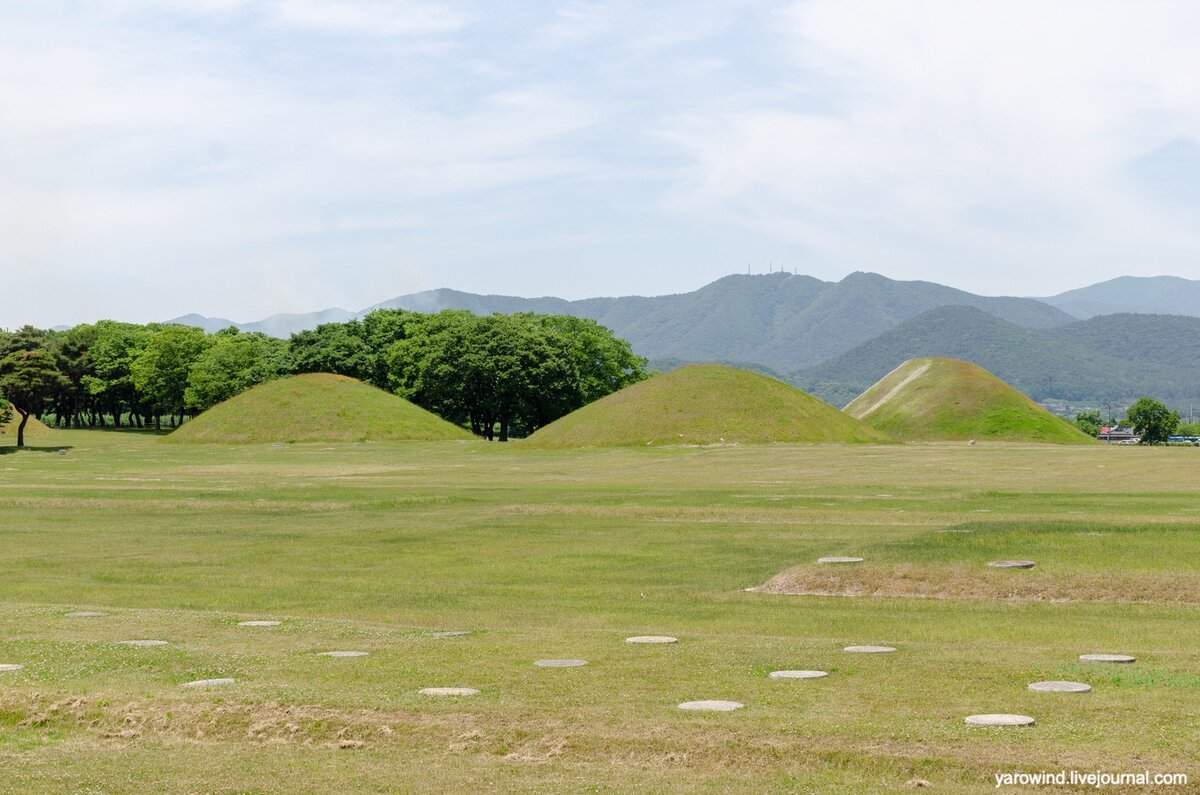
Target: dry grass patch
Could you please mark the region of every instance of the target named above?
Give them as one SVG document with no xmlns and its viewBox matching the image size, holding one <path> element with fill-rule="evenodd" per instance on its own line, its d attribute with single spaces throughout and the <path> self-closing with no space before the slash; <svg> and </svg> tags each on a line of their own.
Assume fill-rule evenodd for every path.
<svg viewBox="0 0 1200 795">
<path fill-rule="evenodd" d="M 1028 601 L 1071 602 L 1075 601 L 1182 604 L 1200 603 L 1200 576 L 1188 573 L 1150 572 L 1107 572 L 1063 574 L 1032 570 L 994 570 L 957 565 L 900 563 L 892 565 L 860 565 L 850 569 L 832 569 L 807 565 L 798 566 L 776 575 L 751 592 L 788 595 L 957 599 L 986 599 Z"/>
</svg>

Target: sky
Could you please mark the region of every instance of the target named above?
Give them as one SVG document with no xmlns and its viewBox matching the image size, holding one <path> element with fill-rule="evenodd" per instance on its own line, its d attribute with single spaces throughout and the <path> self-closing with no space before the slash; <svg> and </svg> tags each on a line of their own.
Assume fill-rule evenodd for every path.
<svg viewBox="0 0 1200 795">
<path fill-rule="evenodd" d="M 501 2 L 398 0 L 0 0 L 0 326 L 69 324 L 107 317 L 143 322 L 195 312 L 247 322 L 274 313 L 339 306 L 353 311 L 401 294 L 444 286 L 474 292 L 567 297 L 685 292 L 725 275 L 782 268 L 833 280 L 862 269 L 901 279 L 926 279 L 985 294 L 1047 295 L 1121 275 L 1200 276 L 1200 6 L 1192 2 L 890 0 Z"/>
</svg>

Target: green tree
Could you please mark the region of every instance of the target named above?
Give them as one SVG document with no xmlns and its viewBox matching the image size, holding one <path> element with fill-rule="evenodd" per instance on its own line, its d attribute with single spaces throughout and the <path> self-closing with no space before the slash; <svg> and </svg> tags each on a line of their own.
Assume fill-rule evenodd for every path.
<svg viewBox="0 0 1200 795">
<path fill-rule="evenodd" d="M 148 402 L 157 421 L 164 414 L 171 416 L 173 424 L 180 424 L 187 409 L 186 392 L 191 368 L 210 344 L 209 336 L 199 328 L 172 324 L 157 327 L 139 356 L 131 363 L 131 374 L 135 388 Z"/>
<path fill-rule="evenodd" d="M 134 384 L 133 365 L 145 349 L 153 332 L 145 326 L 106 320 L 95 323 L 95 337 L 91 340 L 88 350 L 91 372 L 80 377 L 84 391 L 95 401 L 98 410 L 111 414 L 114 426 L 121 427 L 123 413 L 128 409 L 131 423 L 147 421 L 148 407 Z"/>
<path fill-rule="evenodd" d="M 13 351 L 0 360 L 0 391 L 11 404 L 21 418 L 18 428 L 17 447 L 24 447 L 24 432 L 30 416 L 40 413 L 49 399 L 67 383 L 67 379 L 60 373 L 54 355 L 44 347 Z"/>
<path fill-rule="evenodd" d="M 289 371 L 294 373 L 328 372 L 365 380 L 371 376 L 371 352 L 363 338 L 362 324 L 353 320 L 346 323 L 331 323 L 319 325 L 316 329 L 296 333 L 289 339 Z"/>
<path fill-rule="evenodd" d="M 1179 415 L 1161 402 L 1148 397 L 1141 397 L 1127 410 L 1127 419 L 1140 439 L 1140 444 L 1159 444 L 1167 442 L 1179 424 Z"/>
<path fill-rule="evenodd" d="M 232 327 L 211 335 L 212 344 L 201 353 L 190 368 L 185 393 L 185 404 L 190 410 L 203 411 L 255 385 L 277 377 L 286 370 L 288 344 L 284 341 L 259 333 L 240 333 Z"/>
<path fill-rule="evenodd" d="M 1082 431 L 1092 436 L 1099 436 L 1100 430 L 1103 426 L 1102 413 L 1098 410 L 1077 411 L 1074 420 L 1074 424 Z"/>
</svg>

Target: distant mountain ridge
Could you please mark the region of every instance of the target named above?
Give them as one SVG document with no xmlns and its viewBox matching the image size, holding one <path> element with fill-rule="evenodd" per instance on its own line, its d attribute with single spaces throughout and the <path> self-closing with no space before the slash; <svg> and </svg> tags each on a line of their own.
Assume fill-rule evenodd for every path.
<svg viewBox="0 0 1200 795">
<path fill-rule="evenodd" d="M 258 323 L 232 324 L 228 321 L 191 316 L 178 320 L 206 328 L 221 324 L 283 336 L 327 322 L 340 322 L 380 308 L 395 308 L 426 312 L 457 309 L 483 314 L 525 311 L 575 315 L 594 319 L 630 341 L 637 352 L 652 359 L 753 362 L 784 372 L 815 365 L 870 339 L 923 312 L 945 305 L 969 305 L 1026 328 L 1049 328 L 1073 321 L 1070 315 L 1035 299 L 981 296 L 930 282 L 893 280 L 877 274 L 856 272 L 835 283 L 787 273 L 727 276 L 693 292 L 652 297 L 595 298 L 571 301 L 552 297 L 529 298 L 474 294 L 444 289 L 397 297 L 352 314 L 340 309 L 304 315 L 278 315 Z"/>
<path fill-rule="evenodd" d="M 1200 316 L 1200 281 L 1171 276 L 1141 277 L 1124 276 L 1038 300 L 1059 308 L 1080 319 L 1119 313 L 1132 313 Z"/>
<path fill-rule="evenodd" d="M 440 289 L 396 297 L 354 313 L 340 308 L 305 314 L 280 314 L 249 324 L 191 314 L 174 320 L 214 331 L 232 325 L 281 337 L 328 322 L 342 322 L 384 307 L 426 312 L 454 309 L 484 314 L 528 311 L 589 317 L 607 326 L 663 371 L 694 362 L 726 363 L 783 378 L 836 405 L 843 405 L 906 359 L 934 356 L 961 358 L 984 367 L 1039 401 L 1121 404 L 1145 393 L 1169 400 L 1200 400 L 1200 380 L 1187 365 L 1200 357 L 1200 318 L 1188 315 L 1200 314 L 1200 282 L 1172 277 L 1124 277 L 1045 299 L 981 296 L 925 281 L 897 281 L 874 273 L 854 273 L 834 283 L 809 276 L 775 273 L 727 276 L 692 292 L 650 297 L 630 296 L 569 300 L 553 297 L 524 298 Z M 1137 306 L 1141 312 L 1095 313 L 1121 306 Z"/>
</svg>

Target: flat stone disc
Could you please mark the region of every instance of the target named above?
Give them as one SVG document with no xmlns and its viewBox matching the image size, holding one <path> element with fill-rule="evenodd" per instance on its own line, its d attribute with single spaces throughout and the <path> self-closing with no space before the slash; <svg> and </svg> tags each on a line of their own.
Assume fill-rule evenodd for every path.
<svg viewBox="0 0 1200 795">
<path fill-rule="evenodd" d="M 21 664 L 0 664 L 0 672 L 6 672 L 17 671 L 22 670 L 24 666 Z"/>
<path fill-rule="evenodd" d="M 458 637 L 470 635 L 471 631 L 437 631 L 429 633 L 430 637 L 444 638 L 453 637 Z"/>
<path fill-rule="evenodd" d="M 234 684 L 235 680 L 231 678 L 216 678 L 212 679 L 197 680 L 187 683 L 181 686 L 188 688 L 203 688 L 224 686 Z"/>
<path fill-rule="evenodd" d="M 668 636 L 634 636 L 626 639 L 626 643 L 635 644 L 671 644 L 679 642 L 677 638 Z"/>
<path fill-rule="evenodd" d="M 774 679 L 814 679 L 826 677 L 828 673 L 824 671 L 810 670 L 781 670 L 769 673 L 769 678 Z"/>
<path fill-rule="evenodd" d="M 249 621 L 243 621 L 238 623 L 238 626 L 243 627 L 273 627 L 280 626 L 281 622 L 273 620 L 251 620 Z"/>
<path fill-rule="evenodd" d="M 168 645 L 168 642 L 164 640 L 126 640 L 124 641 L 118 641 L 119 645 L 124 645 L 138 647 L 155 647 Z"/>
<path fill-rule="evenodd" d="M 318 656 L 323 656 L 335 658 L 351 658 L 364 657 L 368 655 L 368 652 L 364 651 L 328 651 L 318 653 Z"/>
<path fill-rule="evenodd" d="M 108 613 L 99 611 L 78 611 L 65 614 L 65 617 L 72 618 L 80 618 L 103 617 L 108 616 Z"/>
<path fill-rule="evenodd" d="M 1003 560 L 1001 561 L 994 561 L 987 564 L 988 567 L 1007 569 L 1032 569 L 1036 565 L 1034 561 L 1020 560 Z"/>
<path fill-rule="evenodd" d="M 695 711 L 729 712 L 745 707 L 742 703 L 724 700 L 700 700 L 681 703 L 677 707 L 682 710 Z"/>
<path fill-rule="evenodd" d="M 896 648 L 887 646 L 867 645 L 859 645 L 855 646 L 848 646 L 844 648 L 844 652 L 861 653 L 888 653 L 895 652 Z"/>
<path fill-rule="evenodd" d="M 828 557 L 823 557 L 818 559 L 818 563 L 823 564 L 844 564 L 859 563 L 864 561 L 864 559 L 860 557 L 840 556 L 830 556 Z"/>
<path fill-rule="evenodd" d="M 587 665 L 587 661 L 580 659 L 543 659 L 534 661 L 535 665 L 540 667 L 557 668 L 579 667 Z"/>
<path fill-rule="evenodd" d="M 419 689 L 419 694 L 431 696 L 465 696 L 476 695 L 480 693 L 479 689 L 460 687 L 432 687 Z"/>
<path fill-rule="evenodd" d="M 1130 664 L 1136 662 L 1136 657 L 1128 655 L 1112 654 L 1083 654 L 1079 659 L 1084 662 L 1124 664 Z"/>
<path fill-rule="evenodd" d="M 1092 687 L 1088 684 L 1068 681 L 1045 681 L 1041 682 L 1035 682 L 1028 685 L 1029 690 L 1037 692 L 1085 693 L 1091 691 Z"/>
<path fill-rule="evenodd" d="M 981 714 L 969 716 L 965 719 L 965 723 L 970 726 L 985 727 L 1011 727 L 1030 726 L 1035 724 L 1034 718 L 1027 716 L 1011 714 Z"/>
</svg>

